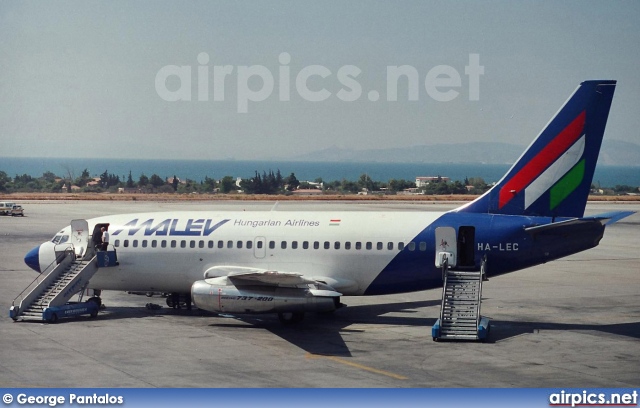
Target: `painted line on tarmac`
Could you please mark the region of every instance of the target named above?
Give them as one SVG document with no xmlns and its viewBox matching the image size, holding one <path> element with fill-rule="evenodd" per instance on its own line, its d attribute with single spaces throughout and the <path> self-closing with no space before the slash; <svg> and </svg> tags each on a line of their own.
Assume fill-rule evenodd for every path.
<svg viewBox="0 0 640 408">
<path fill-rule="evenodd" d="M 309 359 L 327 359 L 338 363 L 370 372 L 390 377 L 395 379 L 402 380 L 406 380 L 409 378 L 404 376 L 387 371 L 378 369 L 357 363 L 341 358 L 334 356 L 329 356 L 307 353 L 306 358 Z"/>
</svg>

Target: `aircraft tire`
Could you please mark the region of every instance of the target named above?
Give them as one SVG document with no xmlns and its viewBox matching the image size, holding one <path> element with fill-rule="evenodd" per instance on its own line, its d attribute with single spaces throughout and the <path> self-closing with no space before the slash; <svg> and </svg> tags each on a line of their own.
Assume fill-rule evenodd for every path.
<svg viewBox="0 0 640 408">
<path fill-rule="evenodd" d="M 175 308 L 176 304 L 176 300 L 175 300 L 173 295 L 169 295 L 166 299 L 166 303 L 169 308 Z"/>
<path fill-rule="evenodd" d="M 49 323 L 55 324 L 56 322 L 57 324 L 58 318 L 58 317 L 56 313 L 53 313 L 49 319 Z"/>
<path fill-rule="evenodd" d="M 102 304 L 102 301 L 100 297 L 92 297 L 86 301 L 89 302 L 93 302 L 97 304 L 98 308 L 100 308 Z"/>
<path fill-rule="evenodd" d="M 287 325 L 295 324 L 301 322 L 304 318 L 304 312 L 288 312 L 286 313 L 278 313 L 278 317 L 281 323 Z"/>
</svg>

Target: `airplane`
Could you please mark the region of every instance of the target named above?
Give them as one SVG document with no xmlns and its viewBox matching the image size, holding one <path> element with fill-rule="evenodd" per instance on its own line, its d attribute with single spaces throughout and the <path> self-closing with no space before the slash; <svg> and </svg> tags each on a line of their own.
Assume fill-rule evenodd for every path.
<svg viewBox="0 0 640 408">
<path fill-rule="evenodd" d="M 545 263 L 598 246 L 606 226 L 634 213 L 621 211 L 586 217 L 584 212 L 616 84 L 615 80 L 590 80 L 581 84 L 501 180 L 483 195 L 471 202 L 448 212 L 257 211 L 253 212 L 211 211 L 154 212 L 105 216 L 88 220 L 76 220 L 59 231 L 50 242 L 43 243 L 26 254 L 24 263 L 41 274 L 56 258 L 56 247 L 72 244 L 77 257 L 88 259 L 95 254 L 87 230 L 94 233 L 108 226 L 112 246 L 117 253 L 117 265 L 98 269 L 87 286 L 97 290 L 173 293 L 168 302 L 178 303 L 181 299 L 202 309 L 218 313 L 277 313 L 283 323 L 300 322 L 306 312 L 332 312 L 339 308 L 341 296 L 372 296 L 415 291 L 443 287 L 441 264 L 446 260 L 450 267 L 479 271 L 484 260 L 487 278 Z"/>
</svg>

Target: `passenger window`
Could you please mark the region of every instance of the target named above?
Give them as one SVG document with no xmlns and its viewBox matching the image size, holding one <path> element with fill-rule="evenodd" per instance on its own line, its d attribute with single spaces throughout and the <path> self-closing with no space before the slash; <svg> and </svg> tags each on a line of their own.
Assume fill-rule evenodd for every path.
<svg viewBox="0 0 640 408">
<path fill-rule="evenodd" d="M 119 240 L 115 240 L 114 243 L 114 247 L 119 247 L 120 243 L 120 242 Z"/>
<path fill-rule="evenodd" d="M 398 242 L 398 250 L 402 251 L 403 250 L 405 245 L 404 246 L 404 242 Z"/>
<path fill-rule="evenodd" d="M 269 244 L 269 249 L 274 249 L 275 247 L 275 241 L 270 241 Z"/>
<path fill-rule="evenodd" d="M 134 247 L 138 247 L 138 240 L 133 240 L 132 242 L 132 246 Z"/>
<path fill-rule="evenodd" d="M 161 242 L 161 246 L 162 248 L 166 248 L 167 244 L 167 241 L 166 240 L 162 240 Z"/>
<path fill-rule="evenodd" d="M 171 248 L 176 248 L 177 245 L 177 241 L 175 240 L 171 240 Z"/>
<path fill-rule="evenodd" d="M 320 246 L 318 241 L 314 241 L 313 248 L 317 250 L 318 248 L 319 250 L 319 246 Z"/>
<path fill-rule="evenodd" d="M 151 241 L 151 246 L 154 248 L 158 247 L 157 246 L 157 242 L 158 241 L 155 240 Z"/>
<path fill-rule="evenodd" d="M 227 240 L 227 248 L 229 249 L 233 248 L 233 241 L 229 240 L 228 242 Z"/>
<path fill-rule="evenodd" d="M 212 240 L 208 241 L 208 248 L 212 249 L 213 247 L 214 249 L 214 241 L 210 241 Z"/>
<path fill-rule="evenodd" d="M 377 245 L 376 246 L 377 250 L 382 250 L 383 248 L 383 243 L 381 242 L 377 242 Z"/>
<path fill-rule="evenodd" d="M 129 242 L 128 240 L 124 240 L 124 245 L 122 246 L 127 247 L 129 246 Z"/>
<path fill-rule="evenodd" d="M 324 249 L 330 249 L 330 243 L 329 241 L 325 241 L 324 244 Z"/>
<path fill-rule="evenodd" d="M 415 251 L 416 244 L 414 243 L 416 242 L 410 242 L 408 246 L 410 252 L 411 251 Z"/>
<path fill-rule="evenodd" d="M 334 244 L 334 249 L 339 250 L 341 245 L 340 246 L 340 242 L 339 241 L 335 241 Z"/>
<path fill-rule="evenodd" d="M 263 247 L 263 241 L 257 241 L 257 243 L 256 244 L 258 249 L 262 249 Z"/>
<path fill-rule="evenodd" d="M 419 247 L 420 251 L 424 252 L 425 250 L 426 252 L 426 242 L 420 242 Z"/>
<path fill-rule="evenodd" d="M 191 249 L 192 248 L 195 248 L 196 246 L 196 241 L 190 241 L 189 245 Z M 203 245 L 203 241 L 199 241 L 202 243 Z"/>
<path fill-rule="evenodd" d="M 287 242 L 285 241 L 281 241 L 281 249 L 286 249 L 287 247 Z"/>
<path fill-rule="evenodd" d="M 362 248 L 362 243 L 360 242 L 356 242 L 355 247 L 356 250 L 361 250 Z"/>
<path fill-rule="evenodd" d="M 303 249 L 308 249 L 309 247 L 309 242 L 307 241 L 303 241 Z"/>
<path fill-rule="evenodd" d="M 202 240 L 200 240 L 199 243 L 199 248 L 204 248 L 205 246 L 205 242 Z"/>
<path fill-rule="evenodd" d="M 394 245 L 393 242 L 388 242 L 387 247 L 388 250 L 392 250 L 394 249 Z"/>
<path fill-rule="evenodd" d="M 296 241 L 292 241 L 291 245 L 292 249 L 297 249 L 298 247 L 298 242 Z"/>
<path fill-rule="evenodd" d="M 217 246 L 218 248 L 222 249 L 224 246 L 224 242 L 221 240 L 219 240 Z"/>
<path fill-rule="evenodd" d="M 366 248 L 367 250 L 371 250 L 373 246 L 372 247 L 372 242 L 367 242 L 366 244 Z"/>
<path fill-rule="evenodd" d="M 247 241 L 246 244 L 246 248 L 248 249 L 252 249 L 253 246 L 253 242 L 251 241 Z"/>
<path fill-rule="evenodd" d="M 180 247 L 182 248 L 186 248 L 186 240 L 181 240 Z"/>
<path fill-rule="evenodd" d="M 237 241 L 237 247 L 238 249 L 242 249 L 243 247 L 243 241 Z"/>
<path fill-rule="evenodd" d="M 147 240 L 142 240 L 142 247 L 145 248 L 147 247 Z"/>
<path fill-rule="evenodd" d="M 345 241 L 345 250 L 350 250 L 351 248 L 351 242 L 347 241 L 346 243 Z"/>
</svg>

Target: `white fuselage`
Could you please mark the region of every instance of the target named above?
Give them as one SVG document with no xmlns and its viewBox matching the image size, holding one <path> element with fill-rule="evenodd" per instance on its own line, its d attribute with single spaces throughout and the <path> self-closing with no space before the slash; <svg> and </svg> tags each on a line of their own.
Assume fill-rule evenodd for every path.
<svg viewBox="0 0 640 408">
<path fill-rule="evenodd" d="M 219 266 L 256 268 L 271 271 L 299 273 L 306 277 L 321 280 L 346 295 L 362 295 L 370 284 L 405 246 L 432 263 L 433 248 L 426 248 L 426 242 L 414 242 L 415 237 L 443 213 L 419 212 L 202 212 L 191 211 L 113 215 L 88 220 L 90 234 L 96 224 L 109 223 L 110 243 L 116 248 L 119 266 L 100 269 L 91 280 L 91 288 L 110 290 L 178 292 L 188 292 L 194 282 L 205 278 L 207 271 Z"/>
</svg>

